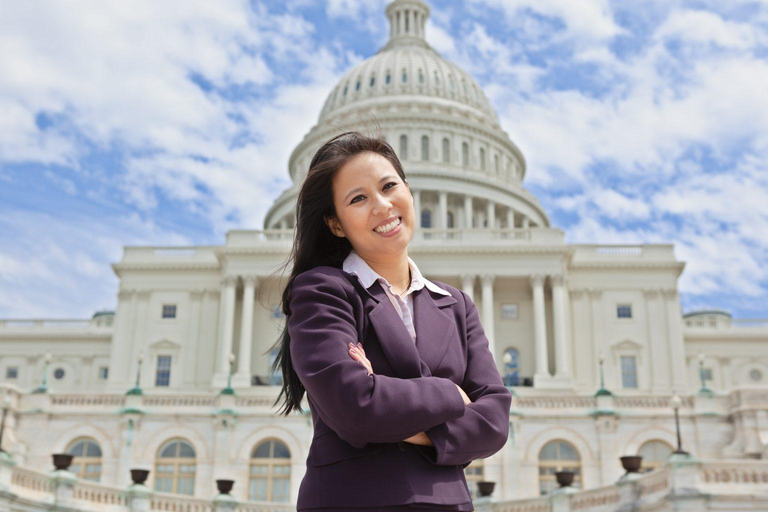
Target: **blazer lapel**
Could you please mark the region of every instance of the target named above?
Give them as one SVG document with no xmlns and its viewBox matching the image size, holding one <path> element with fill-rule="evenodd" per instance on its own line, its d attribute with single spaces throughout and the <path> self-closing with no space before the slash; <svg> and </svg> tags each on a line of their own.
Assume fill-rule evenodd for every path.
<svg viewBox="0 0 768 512">
<path fill-rule="evenodd" d="M 416 340 L 415 344 L 406 328 L 383 288 L 378 280 L 367 290 L 378 303 L 370 312 L 368 316 L 378 338 L 383 351 L 395 373 L 399 378 L 415 378 L 423 376 L 431 376 L 431 372 L 439 365 L 448 347 L 449 334 L 454 324 L 453 318 L 441 309 L 456 302 L 455 298 L 431 292 L 426 286 L 413 293 Z"/>
<path fill-rule="evenodd" d="M 457 302 L 453 296 L 436 293 L 425 286 L 414 293 L 414 311 L 416 338 L 416 347 L 420 357 L 426 367 L 421 371 L 426 376 L 431 376 L 433 371 L 439 366 L 448 348 L 450 342 L 456 340 L 456 335 L 451 336 L 451 332 L 455 330 L 455 319 L 443 309 Z"/>
</svg>

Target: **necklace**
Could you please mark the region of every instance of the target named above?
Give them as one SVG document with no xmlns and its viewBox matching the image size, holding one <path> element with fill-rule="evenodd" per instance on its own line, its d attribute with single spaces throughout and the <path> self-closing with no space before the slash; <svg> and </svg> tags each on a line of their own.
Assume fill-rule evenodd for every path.
<svg viewBox="0 0 768 512">
<path fill-rule="evenodd" d="M 409 267 L 409 280 L 408 284 L 404 290 L 403 292 L 399 293 L 399 296 L 403 297 L 402 296 L 403 293 L 407 292 L 410 287 L 412 281 L 412 277 L 411 272 Z"/>
</svg>

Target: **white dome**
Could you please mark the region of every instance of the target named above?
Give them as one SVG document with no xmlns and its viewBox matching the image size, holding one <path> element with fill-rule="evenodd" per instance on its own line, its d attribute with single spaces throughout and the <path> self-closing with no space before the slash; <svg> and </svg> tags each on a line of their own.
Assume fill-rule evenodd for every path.
<svg viewBox="0 0 768 512">
<path fill-rule="evenodd" d="M 391 102 L 398 96 L 408 96 L 407 101 L 414 102 L 414 96 L 423 96 L 426 101 L 433 103 L 441 98 L 450 103 L 458 103 L 476 110 L 478 115 L 498 125 L 498 116 L 479 85 L 469 74 L 454 64 L 444 59 L 425 42 L 424 35 L 424 25 L 429 14 L 429 7 L 422 0 L 398 0 L 388 5 L 387 12 L 391 25 L 391 40 L 377 54 L 350 70 L 330 93 L 320 114 L 320 123 L 360 107 L 368 107 L 377 100 Z"/>
<path fill-rule="evenodd" d="M 468 73 L 444 59 L 428 45 L 423 35 L 430 8 L 423 0 L 395 0 L 385 9 L 391 28 L 390 40 L 378 53 L 349 71 L 330 92 L 316 124 L 293 151 L 289 160 L 289 172 L 294 184 L 276 199 L 265 218 L 265 229 L 293 226 L 297 195 L 315 152 L 327 140 L 343 131 L 357 130 L 383 137 L 392 145 L 404 167 L 412 190 L 419 198 L 420 218 L 428 219 L 435 212 L 435 223 L 426 220 L 424 227 L 447 229 L 477 227 L 502 228 L 549 227 L 549 219 L 535 197 L 522 186 L 526 168 L 523 155 L 501 127 L 496 113 L 480 87 Z"/>
</svg>

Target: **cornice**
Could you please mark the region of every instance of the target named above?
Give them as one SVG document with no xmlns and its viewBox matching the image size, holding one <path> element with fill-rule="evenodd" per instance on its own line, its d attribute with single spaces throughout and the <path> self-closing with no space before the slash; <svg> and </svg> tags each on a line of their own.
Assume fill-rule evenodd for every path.
<svg viewBox="0 0 768 512">
<path fill-rule="evenodd" d="M 670 269 L 682 271 L 685 265 L 685 262 L 669 262 L 639 261 L 609 261 L 580 262 L 571 263 L 569 269 L 575 270 L 580 269 L 644 269 L 646 270 L 651 269 L 655 270 L 662 269 Z"/>
<path fill-rule="evenodd" d="M 74 330 L 65 332 L 61 331 L 47 330 L 46 329 L 25 331 L 10 331 L 0 330 L 0 339 L 61 339 L 66 340 L 77 339 L 89 341 L 95 340 L 110 341 L 113 335 L 113 327 L 99 327 L 107 332 L 78 331 Z"/>
<path fill-rule="evenodd" d="M 221 270 L 221 266 L 216 264 L 186 263 L 179 261 L 180 262 L 154 263 L 156 262 L 138 263 L 126 263 L 112 264 L 112 268 L 119 277 L 121 272 L 130 271 L 181 271 L 192 270 L 215 271 Z"/>
</svg>

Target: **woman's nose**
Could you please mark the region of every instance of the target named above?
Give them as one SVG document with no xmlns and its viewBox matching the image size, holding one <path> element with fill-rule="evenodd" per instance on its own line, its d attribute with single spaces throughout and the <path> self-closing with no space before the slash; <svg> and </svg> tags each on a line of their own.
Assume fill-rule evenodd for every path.
<svg viewBox="0 0 768 512">
<path fill-rule="evenodd" d="M 378 214 L 384 212 L 388 212 L 392 207 L 392 202 L 386 197 L 382 195 L 377 195 L 375 201 L 374 212 L 372 213 Z"/>
</svg>

